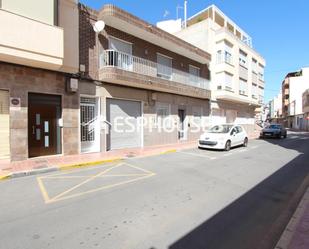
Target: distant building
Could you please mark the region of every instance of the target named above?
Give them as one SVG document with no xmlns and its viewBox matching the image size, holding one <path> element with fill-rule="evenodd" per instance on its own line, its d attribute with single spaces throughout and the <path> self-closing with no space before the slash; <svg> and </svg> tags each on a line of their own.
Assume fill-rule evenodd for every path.
<svg viewBox="0 0 309 249">
<path fill-rule="evenodd" d="M 280 91 L 281 92 L 270 101 L 270 121 L 272 122 L 281 123 L 282 113 L 282 92 Z"/>
<path fill-rule="evenodd" d="M 210 64 L 211 78 L 211 122 L 216 123 L 220 122 L 239 123 L 246 127 L 249 133 L 255 129 L 255 124 L 256 110 L 262 111 L 260 107 L 263 105 L 265 81 L 264 83 L 264 75 L 265 59 L 253 48 L 251 37 L 239 27 L 220 10 L 216 6 L 212 5 L 187 19 L 189 20 L 179 27 L 177 22 L 167 21 L 159 22 L 157 26 L 167 31 L 174 30 L 181 30 L 172 34 L 208 52 L 213 56 Z"/>
<path fill-rule="evenodd" d="M 303 99 L 302 104 L 303 102 L 302 106 L 304 115 L 304 124 L 305 130 L 309 131 L 309 87 L 303 94 L 302 99 Z"/>
<path fill-rule="evenodd" d="M 283 111 L 282 115 L 285 125 L 290 128 L 303 130 L 305 127 L 305 117 L 303 109 L 303 95 L 305 91 L 309 88 L 309 67 L 303 68 L 300 71 L 288 73 L 282 83 L 282 111 Z"/>
</svg>

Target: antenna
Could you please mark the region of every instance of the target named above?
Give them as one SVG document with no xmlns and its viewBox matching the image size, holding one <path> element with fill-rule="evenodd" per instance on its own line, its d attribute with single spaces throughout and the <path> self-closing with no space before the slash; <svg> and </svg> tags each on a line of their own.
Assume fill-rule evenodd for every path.
<svg viewBox="0 0 309 249">
<path fill-rule="evenodd" d="M 183 7 L 178 4 L 176 8 L 176 15 L 177 19 L 176 17 L 177 21 L 179 18 L 179 9 L 183 9 Z"/>
<path fill-rule="evenodd" d="M 187 0 L 185 0 L 184 3 L 184 26 L 186 29 L 187 25 Z"/>
</svg>

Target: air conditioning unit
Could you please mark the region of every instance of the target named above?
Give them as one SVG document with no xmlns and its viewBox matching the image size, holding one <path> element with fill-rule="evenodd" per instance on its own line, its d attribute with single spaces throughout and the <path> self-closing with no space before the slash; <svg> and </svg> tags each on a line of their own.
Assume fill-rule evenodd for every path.
<svg viewBox="0 0 309 249">
<path fill-rule="evenodd" d="M 69 78 L 67 81 L 67 92 L 72 93 L 74 93 L 78 91 L 78 79 L 74 78 Z"/>
<path fill-rule="evenodd" d="M 241 90 L 239 90 L 239 94 L 245 95 L 245 91 Z"/>
</svg>

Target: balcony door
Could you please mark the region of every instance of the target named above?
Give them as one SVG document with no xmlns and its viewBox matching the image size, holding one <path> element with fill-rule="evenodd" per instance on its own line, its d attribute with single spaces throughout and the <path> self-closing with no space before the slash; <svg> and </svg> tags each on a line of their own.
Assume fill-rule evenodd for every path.
<svg viewBox="0 0 309 249">
<path fill-rule="evenodd" d="M 128 71 L 133 71 L 133 66 L 132 47 L 132 43 L 127 42 L 110 36 L 109 41 L 109 49 L 113 51 L 113 59 L 115 66 Z"/>
</svg>

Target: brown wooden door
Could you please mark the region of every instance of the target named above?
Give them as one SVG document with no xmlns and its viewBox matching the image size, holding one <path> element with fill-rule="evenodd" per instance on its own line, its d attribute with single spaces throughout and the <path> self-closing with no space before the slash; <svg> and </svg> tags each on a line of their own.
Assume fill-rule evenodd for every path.
<svg viewBox="0 0 309 249">
<path fill-rule="evenodd" d="M 56 106 L 48 105 L 33 105 L 29 107 L 28 124 L 28 139 L 29 157 L 33 157 L 49 155 L 53 155 L 57 153 L 57 120 L 56 115 L 57 113 Z"/>
</svg>

